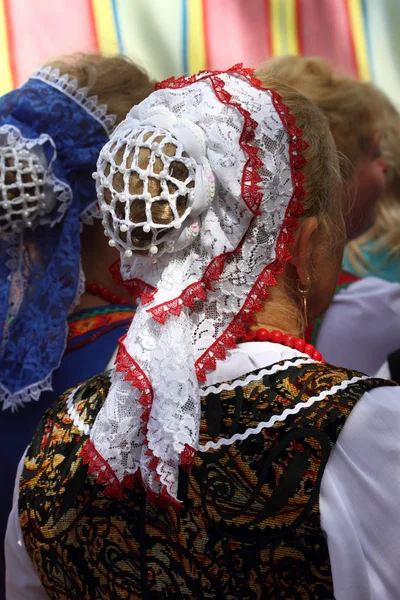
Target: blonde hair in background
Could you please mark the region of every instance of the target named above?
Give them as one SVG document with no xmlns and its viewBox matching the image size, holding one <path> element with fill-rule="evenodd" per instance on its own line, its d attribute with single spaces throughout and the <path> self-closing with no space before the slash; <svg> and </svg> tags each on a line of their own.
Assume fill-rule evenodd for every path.
<svg viewBox="0 0 400 600">
<path fill-rule="evenodd" d="M 388 166 L 385 190 L 377 205 L 375 223 L 365 234 L 347 244 L 347 257 L 350 264 L 355 273 L 361 276 L 374 272 L 374 268 L 364 256 L 362 252 L 362 246 L 366 243 L 370 243 L 369 252 L 376 252 L 387 251 L 388 261 L 400 258 L 400 123 L 398 118 L 392 121 L 392 127 L 386 129 L 381 139 L 381 147 L 382 155 Z"/>
<path fill-rule="evenodd" d="M 352 178 L 354 168 L 358 159 L 369 147 L 384 125 L 385 118 L 390 112 L 397 113 L 385 94 L 369 83 L 361 82 L 336 72 L 328 62 L 321 58 L 315 57 L 285 56 L 269 60 L 262 65 L 256 72 L 257 77 L 262 78 L 265 74 L 275 76 L 302 93 L 321 109 L 327 118 L 335 141 L 338 153 L 347 159 L 341 161 L 341 167 L 343 178 L 348 181 Z"/>
<path fill-rule="evenodd" d="M 117 115 L 116 124 L 120 123 L 132 107 L 146 98 L 154 90 L 154 83 L 145 71 L 128 58 L 122 55 L 104 56 L 94 53 L 79 53 L 69 55 L 50 61 L 47 65 L 60 70 L 60 75 L 68 73 L 71 78 L 76 78 L 80 87 L 88 87 L 88 95 L 96 95 L 100 104 L 106 104 L 108 108 L 108 113 Z"/>
</svg>

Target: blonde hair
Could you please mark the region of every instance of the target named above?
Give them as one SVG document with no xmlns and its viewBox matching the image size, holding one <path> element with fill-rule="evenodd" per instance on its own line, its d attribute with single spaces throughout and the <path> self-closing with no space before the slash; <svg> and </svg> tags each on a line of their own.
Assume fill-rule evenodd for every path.
<svg viewBox="0 0 400 600">
<path fill-rule="evenodd" d="M 315 215 L 324 231 L 324 236 L 331 235 L 335 239 L 334 232 L 340 208 L 341 175 L 335 145 L 329 130 L 328 122 L 321 112 L 308 100 L 296 91 L 269 77 L 261 77 L 263 86 L 277 91 L 296 119 L 297 124 L 303 131 L 303 138 L 308 144 L 308 149 L 303 152 L 307 162 L 302 169 L 305 176 L 305 187 L 307 194 L 303 201 L 304 212 L 300 219 Z M 174 218 L 168 203 L 160 200 L 152 203 L 152 219 L 160 223 L 170 224 Z M 141 227 L 133 228 L 132 242 L 134 246 L 147 245 L 151 238 L 151 233 L 145 233 Z M 144 207 L 139 202 L 131 206 L 130 220 L 134 223 L 144 222 Z M 131 194 L 142 194 L 144 184 L 133 170 L 128 188 Z M 185 181 L 187 174 L 186 166 L 179 162 L 172 162 L 170 168 L 177 171 L 172 175 L 179 181 Z M 117 193 L 122 191 L 124 185 L 123 174 L 116 172 L 111 186 Z M 142 147 L 139 153 L 140 168 L 146 169 L 150 159 L 150 151 Z M 160 194 L 159 181 L 149 182 L 149 191 L 153 197 Z M 123 145 L 118 151 L 114 159 L 117 165 L 121 163 L 127 146 Z M 125 215 L 125 204 L 116 201 L 116 216 Z M 181 199 L 180 209 L 183 215 L 187 205 L 187 196 Z M 164 148 L 169 147 L 170 156 L 175 156 L 176 148 L 173 144 L 166 144 Z M 157 173 L 164 167 L 160 159 L 158 164 L 153 165 L 153 171 Z M 111 193 L 107 188 L 104 193 L 104 198 L 107 203 L 111 203 Z M 125 159 L 128 169 L 133 159 L 133 153 Z M 107 164 L 105 170 L 106 177 L 110 172 L 111 165 Z M 167 230 L 161 229 L 159 235 L 163 235 Z M 113 224 L 110 220 L 109 225 L 112 230 Z M 162 141 L 161 136 L 157 141 Z"/>
<path fill-rule="evenodd" d="M 342 177 L 346 180 L 350 180 L 353 175 L 353 170 L 359 157 L 366 152 L 376 136 L 385 125 L 387 115 L 396 113 L 395 109 L 386 96 L 372 84 L 358 81 L 335 71 L 323 58 L 294 56 L 284 56 L 267 61 L 257 70 L 256 74 L 259 78 L 268 75 L 276 76 L 302 93 L 321 109 L 329 121 L 330 128 L 335 141 L 338 153 L 347 159 L 341 162 Z"/>
<path fill-rule="evenodd" d="M 394 119 L 391 127 L 386 129 L 381 139 L 381 148 L 382 156 L 388 166 L 386 177 L 386 183 L 384 192 L 377 205 L 374 225 L 360 237 L 350 242 L 347 246 L 347 258 L 354 272 L 362 277 L 370 272 L 374 273 L 374 268 L 365 257 L 362 252 L 362 246 L 366 243 L 371 243 L 368 249 L 372 252 L 386 251 L 388 261 L 400 258 L 400 127 L 399 119 Z"/>
<path fill-rule="evenodd" d="M 72 78 L 76 78 L 80 87 L 87 87 L 90 95 L 96 95 L 100 104 L 106 104 L 110 114 L 115 114 L 117 118 L 117 123 L 121 122 L 132 107 L 146 98 L 154 90 L 154 83 L 149 77 L 147 73 L 127 57 L 120 55 L 106 57 L 93 53 L 77 53 L 53 60 L 47 65 L 59 69 L 61 75 L 67 74 Z"/>
</svg>

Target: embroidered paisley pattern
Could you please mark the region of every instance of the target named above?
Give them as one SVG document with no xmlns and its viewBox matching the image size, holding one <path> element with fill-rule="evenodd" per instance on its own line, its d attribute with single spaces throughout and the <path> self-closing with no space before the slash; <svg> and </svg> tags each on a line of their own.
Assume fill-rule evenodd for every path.
<svg viewBox="0 0 400 600">
<path fill-rule="evenodd" d="M 20 520 L 26 547 L 49 597 L 55 600 L 85 600 L 157 598 L 194 598 L 316 600 L 334 598 L 327 543 L 320 525 L 319 494 L 321 479 L 331 450 L 351 410 L 365 391 L 389 383 L 379 380 L 365 379 L 343 384 L 361 374 L 316 363 L 291 366 L 272 375 L 260 374 L 247 385 L 241 377 L 233 390 L 214 391 L 202 397 L 201 445 L 241 433 L 298 404 L 304 403 L 337 385 L 345 387 L 305 407 L 242 441 L 197 454 L 191 473 L 181 472 L 178 497 L 184 502 L 181 510 L 172 504 L 163 508 L 150 504 L 139 481 L 132 481 L 131 489 L 125 489 L 120 499 L 105 496 L 101 478 L 91 475 L 82 450 L 89 438 L 71 420 L 66 411 L 68 392 L 45 415 L 28 450 L 20 486 Z M 108 374 L 102 374 L 80 387 L 73 396 L 75 414 L 90 428 L 106 397 L 110 384 Z"/>
</svg>

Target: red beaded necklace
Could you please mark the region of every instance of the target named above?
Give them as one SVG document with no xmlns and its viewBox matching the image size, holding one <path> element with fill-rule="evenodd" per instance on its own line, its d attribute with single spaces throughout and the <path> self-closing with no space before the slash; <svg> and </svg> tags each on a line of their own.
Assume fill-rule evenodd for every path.
<svg viewBox="0 0 400 600">
<path fill-rule="evenodd" d="M 275 330 L 271 332 L 265 329 L 259 329 L 255 332 L 250 329 L 242 339 L 243 342 L 256 341 L 267 341 L 282 344 L 291 348 L 293 348 L 310 356 L 314 360 L 321 362 L 326 362 L 322 357 L 321 353 L 315 349 L 312 344 L 307 344 L 304 339 L 295 336 L 290 334 L 283 334 L 280 330 Z"/>
<path fill-rule="evenodd" d="M 121 297 L 107 288 L 103 286 L 99 286 L 98 284 L 93 284 L 85 282 L 85 288 L 86 292 L 99 297 L 108 302 L 112 304 L 118 304 L 125 305 L 132 304 L 126 299 Z"/>
</svg>

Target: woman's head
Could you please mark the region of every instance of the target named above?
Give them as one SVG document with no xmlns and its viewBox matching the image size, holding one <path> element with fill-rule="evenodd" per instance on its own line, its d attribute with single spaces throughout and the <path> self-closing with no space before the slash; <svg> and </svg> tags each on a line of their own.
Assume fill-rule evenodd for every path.
<svg viewBox="0 0 400 600">
<path fill-rule="evenodd" d="M 385 180 L 386 164 L 381 155 L 380 146 L 380 138 L 384 133 L 389 117 L 397 117 L 397 112 L 386 96 L 371 84 L 358 81 L 338 73 L 323 59 L 287 56 L 267 61 L 258 71 L 258 76 L 271 75 L 278 77 L 301 92 L 319 107 L 327 118 L 339 153 L 345 159 L 341 161 L 342 176 L 349 184 L 344 195 L 344 211 L 348 240 L 368 228 L 377 202 L 384 188 Z"/>
<path fill-rule="evenodd" d="M 75 54 L 51 61 L 48 66 L 57 77 L 53 76 L 53 86 L 62 90 L 62 76 L 68 76 L 68 82 L 79 90 L 85 90 L 87 98 L 96 97 L 93 108 L 97 115 L 102 115 L 105 128 L 110 131 L 123 119 L 130 108 L 144 99 L 152 90 L 154 86 L 147 74 L 131 61 L 123 56 L 102 57 L 96 54 Z M 0 194 L 0 236 L 4 237 L 22 228 L 34 226 L 40 217 L 51 212 L 56 204 L 53 194 L 49 193 L 48 185 L 45 191 L 46 164 L 49 160 L 49 149 L 43 144 L 27 148 L 23 143 L 9 142 L 9 131 L 5 130 L 5 134 L 0 134 L 0 181 L 3 185 Z M 76 161 L 77 167 L 81 175 L 86 171 L 89 181 L 95 162 L 80 164 Z M 51 97 L 46 105 L 48 95 L 43 94 L 44 106 L 37 109 L 45 113 L 50 110 Z M 38 126 L 38 133 L 48 133 L 46 126 L 48 121 L 42 118 Z M 77 143 L 81 146 L 90 146 L 91 140 L 82 139 Z M 85 117 L 89 123 L 92 119 L 88 110 Z M 29 102 L 35 102 L 31 91 Z M 36 109 L 35 103 L 31 109 L 32 115 Z M 24 86 L 19 94 L 24 97 Z M 70 124 L 65 120 L 66 131 Z M 62 155 L 61 148 L 57 147 L 58 153 Z M 61 92 L 53 92 L 56 97 Z M 63 133 L 62 126 L 58 130 Z"/>
<path fill-rule="evenodd" d="M 381 139 L 381 145 L 382 155 L 387 165 L 386 182 L 384 191 L 377 205 L 375 218 L 372 227 L 358 238 L 350 241 L 347 247 L 347 257 L 354 271 L 361 276 L 365 276 L 367 273 L 379 275 L 379 271 L 374 271 L 374 264 L 369 264 L 368 260 L 363 256 L 362 247 L 365 243 L 369 244 L 370 253 L 385 251 L 388 262 L 398 260 L 400 255 L 400 147 L 399 143 L 400 137 L 400 128 L 397 120 L 392 120 L 392 126 L 387 128 Z"/>
<path fill-rule="evenodd" d="M 58 69 L 61 75 L 68 74 L 69 79 L 75 79 L 79 88 L 87 88 L 87 96 L 96 96 L 98 105 L 106 105 L 107 113 L 115 116 L 114 126 L 118 124 L 125 118 L 128 111 L 135 105 L 139 103 L 153 91 L 154 83 L 149 77 L 147 73 L 127 57 L 121 55 L 103 56 L 93 53 L 77 53 L 54 60 L 49 63 L 52 69 Z M 96 221 L 88 226 L 84 226 L 82 247 L 84 268 L 88 271 L 94 271 L 93 253 L 91 247 L 95 242 L 97 254 L 101 254 L 104 262 L 103 269 L 107 271 L 109 265 L 117 259 L 118 255 L 107 244 L 104 238 L 101 225 Z M 100 262 L 95 269 L 97 274 L 101 269 Z"/>
<path fill-rule="evenodd" d="M 177 499 L 178 465 L 190 462 L 198 445 L 200 384 L 246 333 L 260 313 L 268 313 L 268 322 L 275 328 L 300 334 L 301 304 L 298 289 L 311 286 L 308 297 L 313 317 L 318 315 L 329 301 L 335 287 L 343 246 L 341 231 L 341 179 L 336 150 L 326 119 L 310 101 L 293 90 L 266 78 L 261 83 L 247 70 L 237 66 L 224 73 L 206 73 L 160 84 L 157 90 L 127 115 L 99 156 L 96 187 L 110 243 L 121 250 L 121 273 L 123 281 L 141 301 L 117 359 L 116 372 L 97 431 L 108 431 L 111 414 L 118 434 L 106 439 L 93 436 L 93 444 L 100 443 L 103 458 L 113 465 L 116 478 L 123 483 L 124 466 L 116 459 L 125 430 L 119 407 L 129 402 L 135 415 L 131 439 L 139 440 L 128 459 L 133 471 L 140 469 L 145 487 L 154 494 Z M 152 452 L 157 447 L 157 460 Z"/>
<path fill-rule="evenodd" d="M 0 283 L 4 291 L 0 308 L 0 321 L 5 322 L 3 335 L 14 342 L 5 345 L 0 381 L 0 401 L 5 400 L 5 407 L 17 405 L 37 395 L 38 383 L 45 387 L 50 385 L 52 373 L 59 363 L 63 354 L 66 318 L 80 295 L 79 281 L 83 262 L 80 229 L 81 222 L 91 222 L 98 213 L 95 185 L 92 175 L 101 149 L 107 141 L 117 122 L 121 121 L 132 104 L 141 101 L 152 89 L 149 78 L 129 61 L 121 57 L 106 58 L 90 55 L 79 55 L 56 61 L 39 69 L 19 88 L 0 98 L 0 235 L 4 256 L 12 255 L 15 260 L 5 260 Z M 21 335 L 20 331 L 36 331 L 35 344 L 41 351 L 32 354 L 32 348 Z M 92 246 L 89 250 L 92 257 L 106 254 Z M 96 237 L 105 248 L 111 251 L 102 235 Z M 103 269 L 108 275 L 108 266 L 105 262 Z M 109 264 L 117 258 L 110 256 Z"/>
<path fill-rule="evenodd" d="M 108 158 L 105 162 L 103 174 L 106 181 L 102 197 L 105 202 L 104 224 L 112 239 L 111 243 L 123 249 L 128 260 L 133 254 L 158 256 L 164 252 L 170 252 L 171 236 L 178 235 L 181 248 L 182 240 L 179 230 L 183 222 L 190 221 L 190 199 L 194 191 L 196 176 L 193 169 L 193 161 L 180 142 L 169 135 L 139 128 L 128 137 L 123 137 L 122 141 L 109 144 Z M 344 240 L 344 227 L 341 214 L 341 177 L 336 150 L 326 119 L 314 105 L 298 92 L 269 77 L 261 77 L 262 87 L 272 89 L 280 95 L 296 120 L 296 124 L 302 131 L 302 137 L 308 146 L 302 153 L 306 163 L 300 168 L 305 178 L 303 183 L 306 193 L 302 201 L 304 211 L 298 218 L 299 226 L 296 232 L 291 261 L 286 265 L 284 275 L 279 278 L 288 300 L 288 312 L 300 314 L 298 286 L 310 288 L 309 298 L 310 318 L 315 318 L 325 310 L 333 295 L 341 262 Z M 294 324 L 301 329 L 305 326 L 298 317 Z M 130 203 L 125 202 L 128 195 L 132 198 Z M 174 241 L 174 252 L 178 247 Z M 282 305 L 282 294 L 278 304 Z M 165 177 L 160 177 L 160 173 L 165 173 Z M 189 238 L 185 234 L 184 243 Z M 195 228 L 200 226 L 196 221 Z"/>
</svg>

